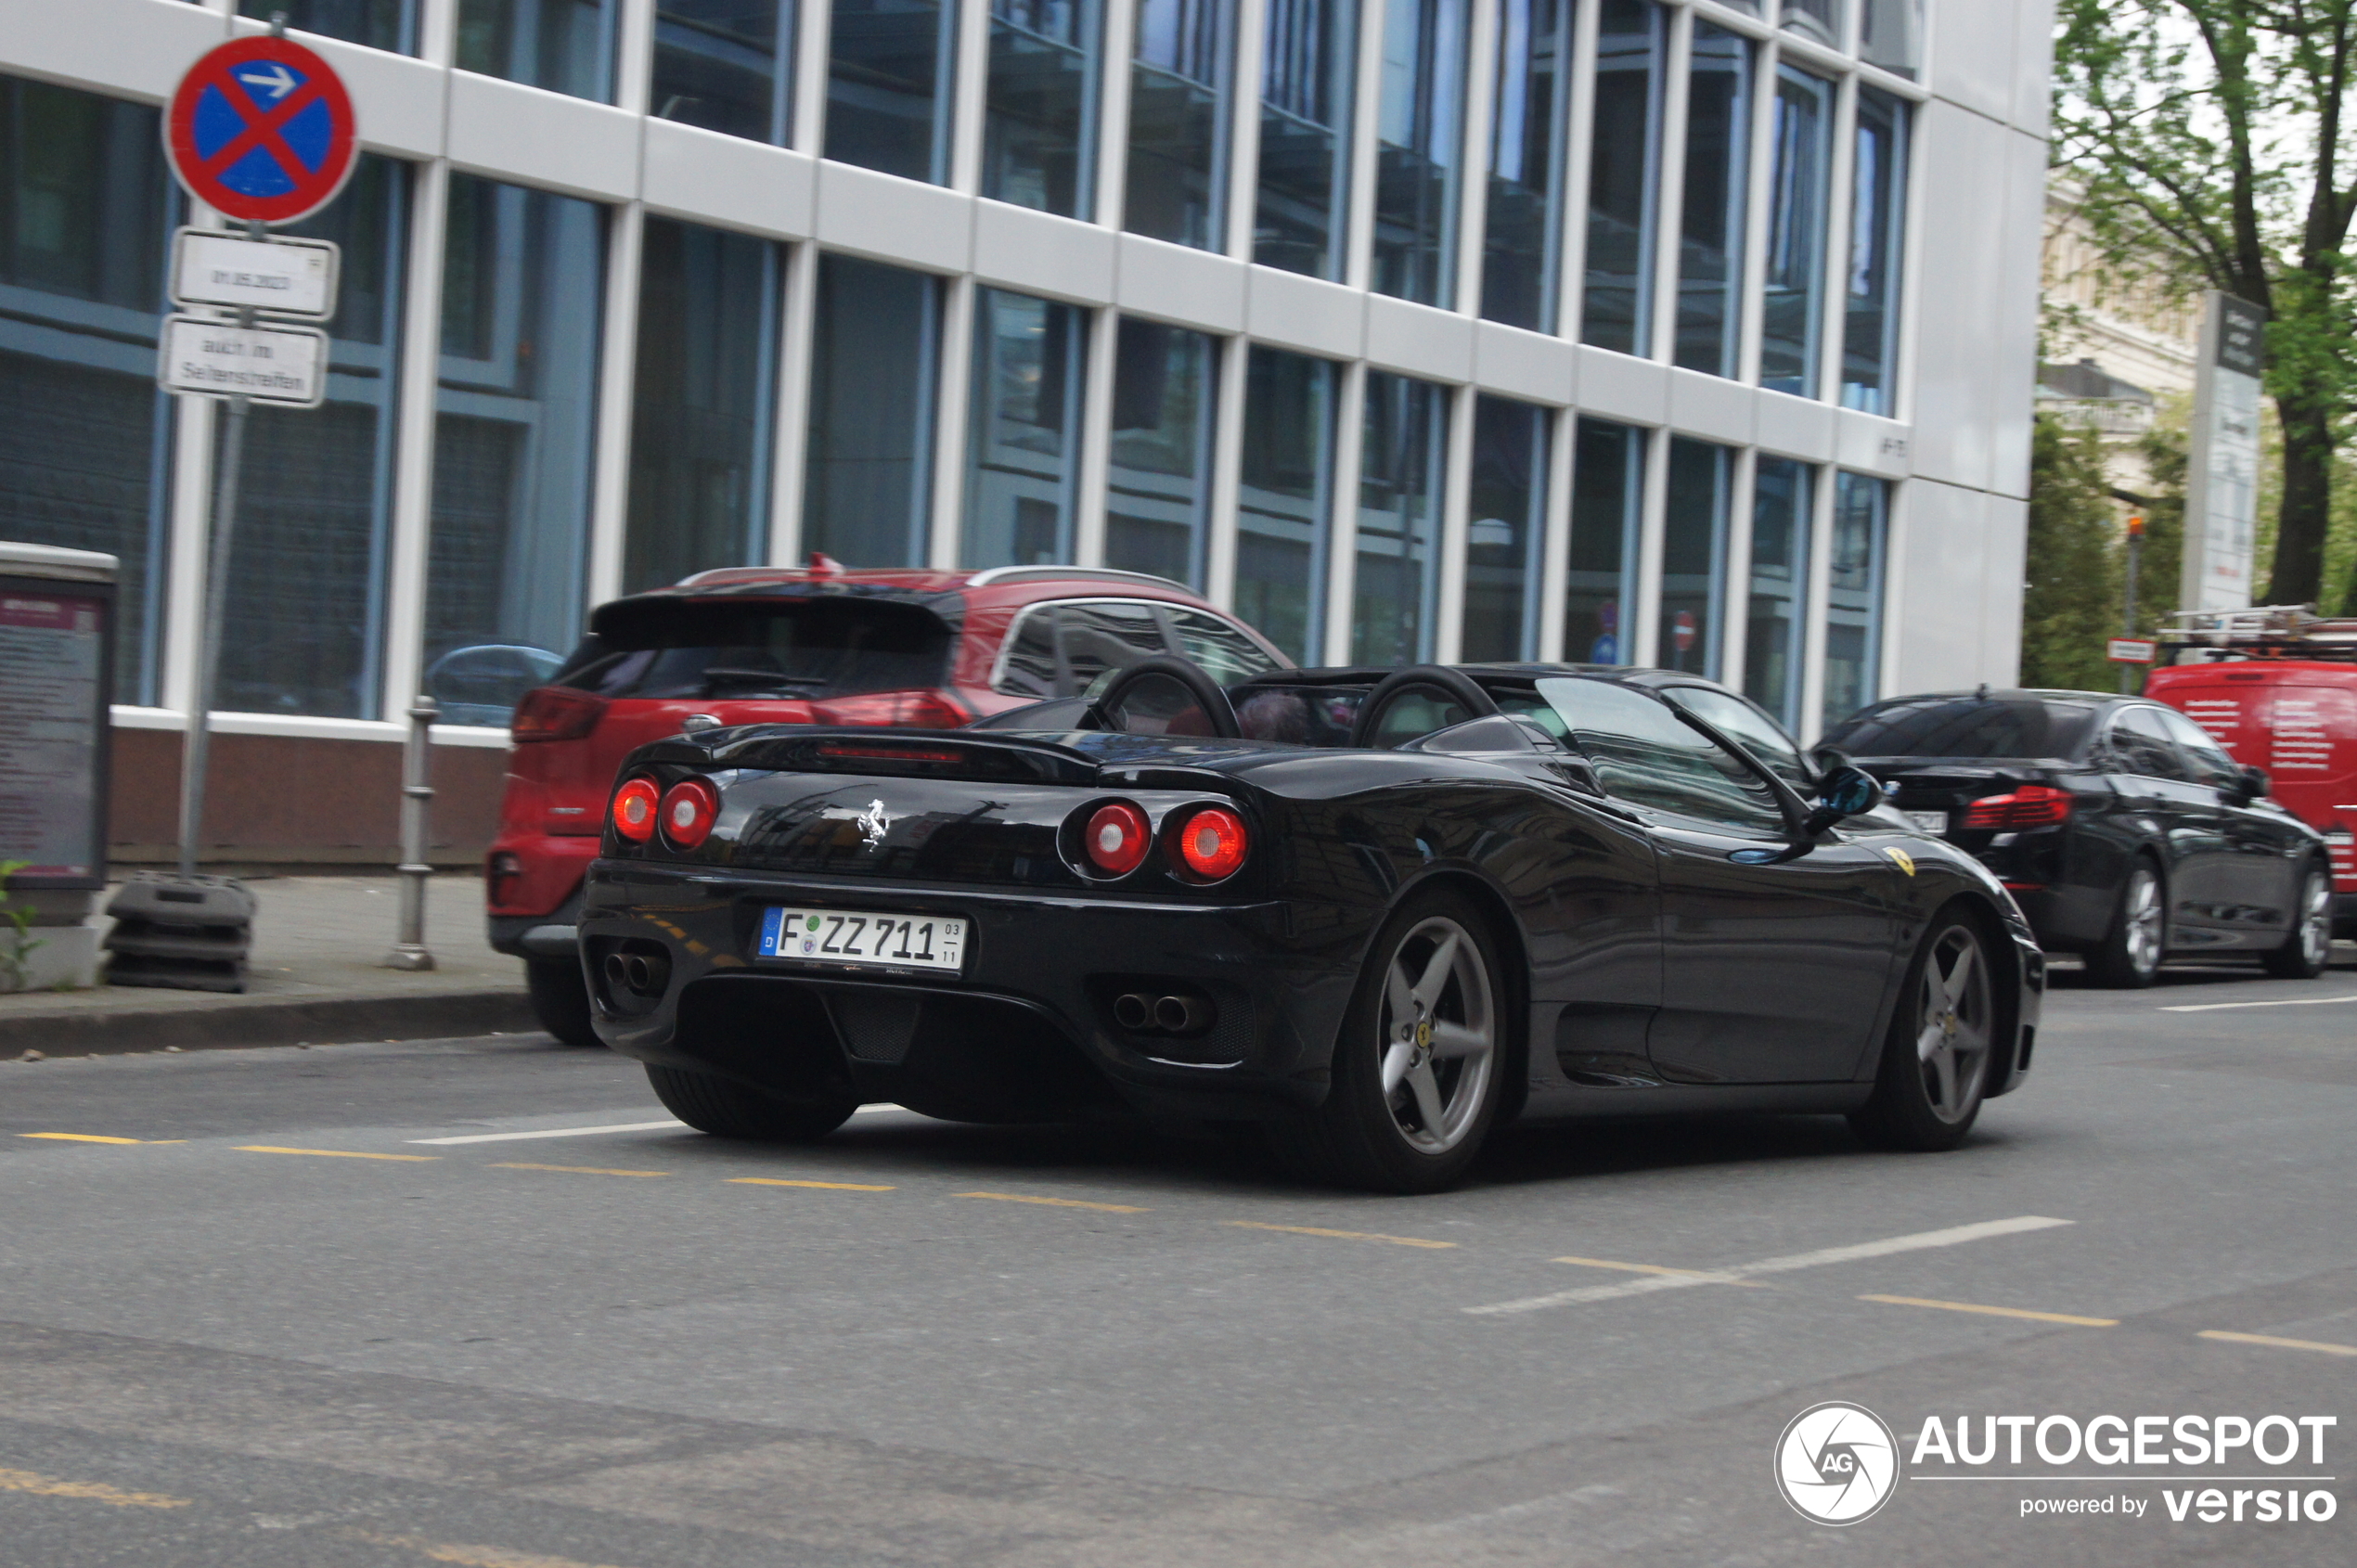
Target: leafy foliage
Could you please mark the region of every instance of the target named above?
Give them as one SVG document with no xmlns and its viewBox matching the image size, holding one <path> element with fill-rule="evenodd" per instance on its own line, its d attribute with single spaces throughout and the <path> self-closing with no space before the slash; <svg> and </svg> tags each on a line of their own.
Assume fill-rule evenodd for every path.
<svg viewBox="0 0 2357 1568">
<path fill-rule="evenodd" d="M 2116 546 L 2119 531 L 2099 438 L 2094 431 L 2040 414 L 2033 435 L 2021 666 L 2026 687 L 2109 690 L 2118 679 L 2105 657 L 2104 640 L 2118 632 L 2123 587 L 2123 564 Z"/>
</svg>

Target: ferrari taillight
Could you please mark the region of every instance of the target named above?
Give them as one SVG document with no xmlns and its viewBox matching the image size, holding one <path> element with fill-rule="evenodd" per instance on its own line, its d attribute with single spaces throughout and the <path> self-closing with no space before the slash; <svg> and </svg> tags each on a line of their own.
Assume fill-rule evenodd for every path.
<svg viewBox="0 0 2357 1568">
<path fill-rule="evenodd" d="M 1172 839 L 1172 849 L 1180 867 L 1193 880 L 1208 882 L 1221 880 L 1234 874 L 1243 865 L 1249 851 L 1249 837 L 1244 823 L 1236 813 L 1221 806 L 1204 807 L 1186 816 Z"/>
<path fill-rule="evenodd" d="M 1112 802 L 1098 807 L 1088 817 L 1083 831 L 1083 851 L 1091 866 L 1106 876 L 1123 876 L 1136 869 L 1144 860 L 1151 843 L 1151 828 L 1144 812 L 1135 804 L 1126 802 Z"/>
<path fill-rule="evenodd" d="M 1985 797 L 1968 804 L 1960 826 L 1964 829 L 2010 831 L 2061 824 L 2068 819 L 2073 807 L 2073 796 L 2068 790 L 2044 785 L 2023 785 L 2009 793 Z"/>
<path fill-rule="evenodd" d="M 651 838 L 656 829 L 661 792 L 650 779 L 637 778 L 627 781 L 616 790 L 609 815 L 614 829 L 626 841 L 643 843 Z"/>
<path fill-rule="evenodd" d="M 702 778 L 689 778 L 673 785 L 662 799 L 660 819 L 665 841 L 676 849 L 692 850 L 701 845 L 710 834 L 718 814 L 719 800 L 715 787 Z"/>
</svg>

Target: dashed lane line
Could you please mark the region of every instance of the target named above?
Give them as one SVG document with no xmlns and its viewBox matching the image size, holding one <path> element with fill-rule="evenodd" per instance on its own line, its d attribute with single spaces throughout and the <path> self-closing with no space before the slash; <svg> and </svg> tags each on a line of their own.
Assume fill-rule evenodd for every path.
<svg viewBox="0 0 2357 1568">
<path fill-rule="evenodd" d="M 2197 1337 L 2216 1341 L 2345 1356 L 2357 1356 L 2357 1346 L 2338 1343 L 2223 1330 L 2199 1330 Z"/>
<path fill-rule="evenodd" d="M 162 1145 L 186 1143 L 186 1139 L 150 1140 L 109 1136 L 56 1132 L 37 1132 L 15 1135 L 26 1138 L 113 1145 Z"/>
<path fill-rule="evenodd" d="M 1317 1227 L 1282 1225 L 1240 1220 L 1219 1222 L 1230 1227 L 1318 1237 L 1375 1242 L 1426 1249 L 1454 1249 L 1460 1244 L 1451 1241 Z"/>
<path fill-rule="evenodd" d="M 1145 1207 L 1042 1196 L 1011 1194 L 985 1191 L 971 1191 L 952 1195 L 956 1197 L 1011 1202 L 1047 1206 L 1067 1207 L 1114 1213 L 1134 1214 L 1148 1212 Z"/>
<path fill-rule="evenodd" d="M 1707 1284 L 1734 1284 L 1750 1276 L 1818 1267 L 1924 1249 L 1946 1247 L 2002 1236 L 2070 1225 L 2072 1220 L 2029 1215 L 1977 1223 L 1760 1260 L 1722 1269 L 1671 1275 L 1650 1275 L 1619 1284 L 1586 1287 L 1511 1301 L 1460 1308 L 1470 1315 L 1514 1315 L 1563 1306 L 1625 1298 Z"/>
<path fill-rule="evenodd" d="M 2166 1006 L 2155 1010 L 2174 1013 L 2195 1013 L 2217 1010 L 2357 1003 L 2357 995 L 2333 996 Z"/>
<path fill-rule="evenodd" d="M 126 1491 L 105 1484 L 70 1481 L 14 1469 L 0 1469 L 0 1490 L 101 1502 L 116 1506 L 171 1509 L 191 1506 L 192 1500 L 159 1493 Z"/>
<path fill-rule="evenodd" d="M 1882 1294 L 1865 1294 L 1856 1298 L 1865 1302 L 2001 1317 L 2091 1328 L 2118 1327 L 2120 1320 L 1983 1305 Z"/>
<path fill-rule="evenodd" d="M 632 1177 L 661 1177 L 670 1174 L 661 1171 L 582 1167 L 521 1163 L 494 1163 L 489 1168 L 571 1174 L 581 1174 Z"/>
<path fill-rule="evenodd" d="M 749 1177 L 723 1178 L 728 1184 L 754 1185 L 818 1189 L 875 1192 L 898 1190 L 895 1186 L 859 1184 L 801 1179 Z"/>
<path fill-rule="evenodd" d="M 236 1150 L 287 1155 L 346 1158 L 398 1162 L 431 1162 L 440 1157 L 375 1152 L 307 1149 L 269 1146 L 233 1146 Z"/>
</svg>

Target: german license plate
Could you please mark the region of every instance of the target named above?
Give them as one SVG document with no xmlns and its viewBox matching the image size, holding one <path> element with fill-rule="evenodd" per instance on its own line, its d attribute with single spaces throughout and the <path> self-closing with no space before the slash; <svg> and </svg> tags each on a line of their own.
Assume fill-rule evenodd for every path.
<svg viewBox="0 0 2357 1568">
<path fill-rule="evenodd" d="M 1947 830 L 1949 818 L 1945 811 L 1907 811 L 1902 814 L 1917 831 L 1933 836 L 1943 836 Z"/>
<path fill-rule="evenodd" d="M 870 968 L 908 969 L 955 972 L 960 970 L 969 921 L 937 917 L 906 917 L 818 909 L 771 906 L 765 911 L 757 951 L 760 957 Z"/>
</svg>

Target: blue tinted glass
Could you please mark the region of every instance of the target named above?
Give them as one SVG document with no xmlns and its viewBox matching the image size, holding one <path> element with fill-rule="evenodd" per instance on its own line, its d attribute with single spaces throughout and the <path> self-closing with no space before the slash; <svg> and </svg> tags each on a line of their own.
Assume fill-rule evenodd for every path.
<svg viewBox="0 0 2357 1568">
<path fill-rule="evenodd" d="M 657 0 L 650 105 L 654 116 L 754 140 L 780 144 L 787 140 L 795 6 L 787 0 Z"/>
<path fill-rule="evenodd" d="M 1381 292 L 1449 309 L 1453 306 L 1459 180 L 1462 169 L 1462 112 L 1468 0 L 1385 0 L 1374 205 L 1373 287 Z"/>
<path fill-rule="evenodd" d="M 1816 396 L 1818 348 L 1822 334 L 1827 188 L 1830 177 L 1832 85 L 1825 80 L 1781 67 L 1772 122 L 1773 173 L 1771 190 L 1760 373 L 1762 386 L 1804 396 Z"/>
<path fill-rule="evenodd" d="M 620 0 L 458 0 L 456 64 L 463 69 L 601 102 L 612 102 L 615 33 Z"/>
<path fill-rule="evenodd" d="M 1720 665 L 1720 629 L 1723 623 L 1724 566 L 1732 478 L 1732 449 L 1678 436 L 1669 445 L 1657 637 L 1653 662 L 1658 667 L 1717 677 Z"/>
<path fill-rule="evenodd" d="M 1741 328 L 1741 256 L 1746 208 L 1752 44 L 1706 22 L 1694 24 L 1689 91 L 1675 358 L 1680 366 L 1723 377 L 1736 375 Z"/>
<path fill-rule="evenodd" d="M 1624 353 L 1644 354 L 1649 351 L 1654 239 L 1666 19 L 1651 0 L 1604 0 L 1600 19 L 1592 124 L 1582 341 Z"/>
<path fill-rule="evenodd" d="M 1254 261 L 1317 277 L 1338 278 L 1342 271 L 1357 45 L 1357 0 L 1269 0 L 1265 29 Z"/>
<path fill-rule="evenodd" d="M 428 691 L 444 691 L 474 710 L 465 723 L 504 724 L 506 709 L 533 684 L 536 661 L 559 660 L 577 640 L 583 610 L 592 494 L 606 212 L 589 202 L 454 173 L 448 200 L 425 645 Z"/>
<path fill-rule="evenodd" d="M 1476 398 L 1461 656 L 1465 662 L 1536 659 L 1551 415 L 1545 408 L 1484 394 Z"/>
<path fill-rule="evenodd" d="M 981 194 L 993 199 L 1066 216 L 1086 217 L 1091 212 L 1097 67 L 1101 55 L 1101 0 L 992 0 Z"/>
<path fill-rule="evenodd" d="M 803 518 L 804 548 L 825 552 L 850 567 L 895 567 L 920 564 L 926 559 L 932 487 L 932 454 L 940 314 L 938 279 L 927 275 L 828 253 L 819 259 L 809 392 L 809 430 Z"/>
<path fill-rule="evenodd" d="M 1137 35 L 1131 88 L 1124 225 L 1127 231 L 1204 249 L 1219 250 L 1226 143 L 1226 104 L 1232 50 L 1232 0 L 1137 0 Z"/>
<path fill-rule="evenodd" d="M 1552 330 L 1555 315 L 1564 143 L 1567 123 L 1563 96 L 1564 75 L 1570 55 L 1571 0 L 1500 0 L 1499 50 L 1489 154 L 1481 315 L 1489 319 L 1540 331 Z"/>
<path fill-rule="evenodd" d="M 1436 572 L 1434 566 L 1447 468 L 1449 392 L 1437 384 L 1372 370 L 1366 377 L 1351 648 L 1352 662 L 1385 664 L 1415 662 L 1431 657 Z"/>
<path fill-rule="evenodd" d="M 1858 94 L 1851 238 L 1844 292 L 1845 314 L 1842 403 L 1847 406 L 1886 416 L 1893 412 L 1889 390 L 1896 356 L 1907 148 L 1907 105 L 1871 88 Z"/>
<path fill-rule="evenodd" d="M 929 0 L 832 0 L 829 97 L 823 150 L 826 158 L 936 185 L 947 182 L 955 49 L 956 7 Z"/>
<path fill-rule="evenodd" d="M 1822 713 L 1825 726 L 1840 722 L 1877 696 L 1885 553 L 1890 486 L 1887 481 L 1842 471 L 1837 479 L 1828 572 Z"/>
<path fill-rule="evenodd" d="M 1643 485 L 1645 435 L 1641 430 L 1583 418 L 1578 427 L 1573 490 L 1564 657 L 1567 662 L 1615 664 L 1635 662 L 1627 654 L 1627 609 L 1633 596 L 1633 572 Z"/>
<path fill-rule="evenodd" d="M 1240 470 L 1238 551 L 1234 610 L 1300 664 L 1321 662 L 1321 616 L 1327 541 L 1333 500 L 1335 416 L 1340 367 L 1328 361 L 1253 345 L 1249 350 Z"/>
<path fill-rule="evenodd" d="M 1814 469 L 1792 459 L 1760 456 L 1757 466 L 1751 547 L 1749 599 L 1744 677 L 1744 692 L 1792 728 L 1797 728 L 1808 553 L 1811 524 Z"/>
<path fill-rule="evenodd" d="M 390 51 L 414 53 L 416 45 L 415 26 L 417 0 L 239 0 L 239 14 L 268 22 L 276 13 L 285 13 L 288 28 Z"/>
<path fill-rule="evenodd" d="M 1072 559 L 1087 330 L 1086 315 L 1080 308 L 998 289 L 976 289 L 961 565 L 975 567 L 1065 562 Z"/>
<path fill-rule="evenodd" d="M 1116 344 L 1106 524 L 1106 564 L 1201 585 L 1211 476 L 1210 444 L 1214 429 L 1217 344 L 1205 334 L 1125 317 L 1120 321 Z"/>
</svg>

